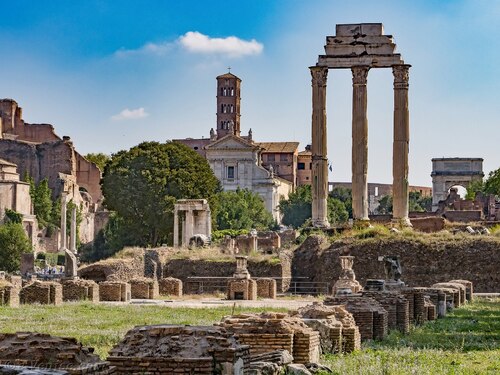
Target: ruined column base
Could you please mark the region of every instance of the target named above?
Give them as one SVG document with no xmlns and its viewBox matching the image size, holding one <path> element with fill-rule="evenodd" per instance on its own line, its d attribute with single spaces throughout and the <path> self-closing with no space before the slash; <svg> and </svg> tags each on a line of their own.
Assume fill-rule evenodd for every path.
<svg viewBox="0 0 500 375">
<path fill-rule="evenodd" d="M 371 227 L 371 223 L 369 219 L 354 219 L 353 224 L 353 228 L 356 229 L 362 229 Z"/>
<path fill-rule="evenodd" d="M 324 220 L 318 219 L 312 222 L 312 226 L 316 228 L 326 229 L 330 228 L 330 224 L 329 224 L 328 220 Z"/>
<path fill-rule="evenodd" d="M 410 219 L 407 217 L 403 217 L 405 218 L 395 218 L 391 219 L 391 223 L 393 227 L 406 228 L 412 228 L 413 226 L 411 223 Z"/>
</svg>

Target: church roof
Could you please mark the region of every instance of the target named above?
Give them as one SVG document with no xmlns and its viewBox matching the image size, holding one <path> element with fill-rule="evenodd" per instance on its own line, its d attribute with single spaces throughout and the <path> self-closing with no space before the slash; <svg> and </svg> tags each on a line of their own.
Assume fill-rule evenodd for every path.
<svg viewBox="0 0 500 375">
<path fill-rule="evenodd" d="M 230 140 L 234 140 L 239 143 L 246 147 L 253 149 L 259 149 L 258 145 L 251 143 L 247 140 L 239 136 L 232 134 L 228 134 L 223 137 L 213 142 L 206 146 L 205 145 L 205 149 L 215 149 L 221 146 L 224 147 L 223 145 Z"/>
<path fill-rule="evenodd" d="M 224 74 L 223 74 L 216 77 L 216 79 L 223 78 L 235 78 L 241 81 L 241 79 L 235 75 L 229 72 Z"/>
<path fill-rule="evenodd" d="M 259 146 L 264 149 L 264 152 L 280 153 L 293 153 L 298 149 L 299 143 L 300 142 L 262 142 L 258 143 L 255 143 Z"/>
</svg>

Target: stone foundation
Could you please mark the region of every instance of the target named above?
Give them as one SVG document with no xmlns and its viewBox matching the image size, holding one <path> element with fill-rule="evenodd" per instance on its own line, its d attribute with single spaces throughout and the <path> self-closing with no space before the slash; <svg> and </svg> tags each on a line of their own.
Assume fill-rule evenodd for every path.
<svg viewBox="0 0 500 375">
<path fill-rule="evenodd" d="M 227 294 L 227 298 L 230 300 L 257 300 L 257 285 L 256 281 L 251 279 L 246 279 L 234 278 L 228 281 Z"/>
<path fill-rule="evenodd" d="M 256 279 L 257 293 L 257 297 L 275 299 L 276 297 L 277 291 L 277 287 L 276 280 L 269 278 L 258 278 L 260 279 Z"/>
<path fill-rule="evenodd" d="M 164 295 L 176 297 L 181 297 L 183 294 L 183 288 L 182 281 L 179 279 L 174 278 L 170 277 L 166 277 L 168 278 L 163 278 L 159 280 L 159 293 L 160 295 Z"/>
<path fill-rule="evenodd" d="M 44 281 L 36 281 L 32 283 L 27 285 L 21 289 L 20 296 L 20 302 L 23 304 L 34 304 L 32 303 L 45 304 L 60 305 L 62 302 L 62 285 L 56 282 Z"/>
<path fill-rule="evenodd" d="M 324 303 L 326 305 L 337 305 L 342 304 L 352 314 L 359 329 L 362 341 L 374 339 L 381 340 L 387 336 L 388 330 L 388 314 L 381 304 L 374 299 L 357 295 L 352 295 L 348 296 L 337 296 L 326 299 Z"/>
<path fill-rule="evenodd" d="M 159 294 L 159 288 L 158 283 L 155 279 L 143 278 L 134 279 L 129 281 L 131 293 L 131 298 L 138 299 L 154 299 L 158 298 Z"/>
<path fill-rule="evenodd" d="M 108 363 L 101 361 L 97 355 L 93 354 L 93 349 L 81 345 L 76 339 L 56 337 L 46 334 L 27 332 L 20 332 L 11 334 L 0 334 L 0 364 L 5 364 L 21 366 L 32 366 L 38 368 L 55 368 L 62 371 L 67 374 L 110 374 L 115 371 L 109 368 Z"/>
<path fill-rule="evenodd" d="M 207 327 L 164 325 L 136 327 L 128 332 L 124 339 L 111 350 L 108 360 L 119 374 L 218 374 L 241 374 L 243 370 L 249 361 L 249 353 L 248 346 L 240 345 L 231 333 L 220 327 Z"/>
<path fill-rule="evenodd" d="M 464 285 L 466 288 L 466 299 L 468 302 L 472 302 L 474 298 L 473 291 L 473 284 L 471 281 L 465 280 L 451 280 L 450 283 L 456 283 Z"/>
<path fill-rule="evenodd" d="M 320 346 L 320 338 L 319 333 L 310 328 L 298 318 L 290 317 L 286 314 L 270 313 L 264 313 L 259 315 L 253 314 L 242 314 L 224 318 L 219 325 L 232 332 L 240 343 L 250 346 L 250 355 L 260 354 L 280 349 L 288 350 L 292 355 L 295 363 L 302 363 L 319 362 Z"/>
<path fill-rule="evenodd" d="M 130 284 L 125 282 L 113 281 L 105 281 L 100 283 L 99 284 L 99 295 L 100 301 L 110 301 L 125 302 L 129 302 L 131 298 Z"/>
<path fill-rule="evenodd" d="M 98 284 L 91 280 L 75 279 L 70 280 L 64 280 L 62 283 L 62 289 L 63 301 L 89 301 L 93 303 L 99 303 L 99 288 Z"/>
</svg>

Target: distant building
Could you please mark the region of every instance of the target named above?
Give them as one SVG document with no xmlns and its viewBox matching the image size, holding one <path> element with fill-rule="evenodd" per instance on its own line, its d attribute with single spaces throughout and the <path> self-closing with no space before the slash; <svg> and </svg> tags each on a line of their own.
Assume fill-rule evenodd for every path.
<svg viewBox="0 0 500 375">
<path fill-rule="evenodd" d="M 306 185 L 311 185 L 312 175 L 312 153 L 309 145 L 307 145 L 304 151 L 298 152 L 297 163 L 297 186 Z"/>
<path fill-rule="evenodd" d="M 264 202 L 267 209 L 272 213 L 274 218 L 279 222 L 281 217 L 278 208 L 280 199 L 286 199 L 297 183 L 296 177 L 298 148 L 299 142 L 254 142 L 252 130 L 248 131 L 247 135 L 241 135 L 241 79 L 230 72 L 217 77 L 217 92 L 216 131 L 212 128 L 207 138 L 195 138 L 175 139 L 174 141 L 182 143 L 193 149 L 207 160 L 215 175 L 219 179 L 224 190 L 232 191 L 238 188 L 250 190 L 260 195 Z"/>
</svg>

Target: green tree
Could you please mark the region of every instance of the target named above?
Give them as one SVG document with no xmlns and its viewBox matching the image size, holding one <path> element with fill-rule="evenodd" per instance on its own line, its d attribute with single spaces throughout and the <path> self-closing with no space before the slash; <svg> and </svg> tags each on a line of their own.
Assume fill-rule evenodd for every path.
<svg viewBox="0 0 500 375">
<path fill-rule="evenodd" d="M 210 168 L 206 160 L 185 145 L 174 142 L 161 143 L 155 142 L 144 142 L 126 151 L 121 151 L 113 155 L 106 165 L 101 183 L 106 207 L 114 211 L 123 219 L 123 223 L 141 246 L 156 246 L 162 243 L 172 242 L 173 220 L 173 207 L 177 199 L 204 198 L 208 200 L 212 211 L 216 215 L 218 203 L 217 194 L 220 190 L 220 184 Z"/>
<path fill-rule="evenodd" d="M 348 215 L 352 218 L 352 190 L 347 188 L 339 187 L 334 187 L 329 193 L 329 197 L 340 200 L 344 205 L 346 210 L 348 211 Z"/>
<path fill-rule="evenodd" d="M 296 191 L 289 194 L 289 200 L 283 200 L 280 202 L 279 209 L 283 216 L 282 221 L 284 225 L 291 225 L 296 228 L 302 226 L 311 217 L 312 197 L 311 186 L 309 185 L 297 186 Z M 332 225 L 338 225 L 348 220 L 349 216 L 349 212 L 345 203 L 341 200 L 344 199 L 351 208 L 350 189 L 343 189 L 345 190 L 338 189 L 333 196 L 329 194 L 327 203 L 328 213 L 328 219 Z M 336 198 L 341 197 L 342 199 Z"/>
<path fill-rule="evenodd" d="M 328 197 L 327 203 L 328 211 L 328 220 L 331 225 L 337 225 L 343 223 L 347 221 L 349 217 L 349 213 L 344 203 L 340 200 L 336 198 Z"/>
<path fill-rule="evenodd" d="M 312 196 L 310 185 L 303 185 L 297 187 L 294 192 L 290 193 L 287 200 L 282 199 L 279 204 L 279 209 L 282 215 L 282 223 L 285 225 L 290 225 L 297 228 L 304 224 L 307 219 L 311 218 Z"/>
<path fill-rule="evenodd" d="M 379 204 L 377 208 L 377 212 L 380 214 L 391 214 L 392 212 L 393 204 L 392 195 L 389 194 L 384 196 L 379 200 Z"/>
<path fill-rule="evenodd" d="M 235 230 L 256 228 L 260 229 L 269 228 L 273 223 L 273 218 L 271 213 L 266 210 L 264 202 L 258 194 L 246 189 L 238 189 L 235 191 L 224 191 L 219 194 L 220 205 L 216 217 L 217 226 L 219 230 L 231 229 Z"/>
<path fill-rule="evenodd" d="M 474 180 L 469 183 L 467 187 L 467 192 L 465 198 L 466 199 L 474 200 L 477 192 L 484 192 L 484 181 L 482 180 Z"/>
<path fill-rule="evenodd" d="M 84 156 L 84 157 L 88 160 L 94 163 L 98 166 L 101 171 L 104 171 L 106 165 L 111 159 L 112 158 L 108 155 L 103 153 L 89 153 Z"/>
<path fill-rule="evenodd" d="M 44 227 L 50 222 L 53 204 L 51 196 L 52 196 L 52 191 L 48 185 L 48 180 L 45 178 L 39 182 L 34 189 L 34 192 L 32 196 L 32 201 L 34 212 L 40 225 Z"/>
<path fill-rule="evenodd" d="M 418 191 L 412 191 L 414 192 L 409 192 L 409 211 L 414 212 L 418 212 L 431 211 L 432 209 L 432 197 L 425 197 Z"/>
<path fill-rule="evenodd" d="M 500 196 L 500 168 L 490 172 L 487 179 L 485 180 L 484 185 L 484 193 L 489 194 L 493 194 L 499 196 Z"/>
<path fill-rule="evenodd" d="M 14 272 L 20 270 L 21 253 L 32 252 L 32 247 L 28 238 L 21 224 L 10 222 L 0 226 L 0 269 L 9 272 Z"/>
</svg>

